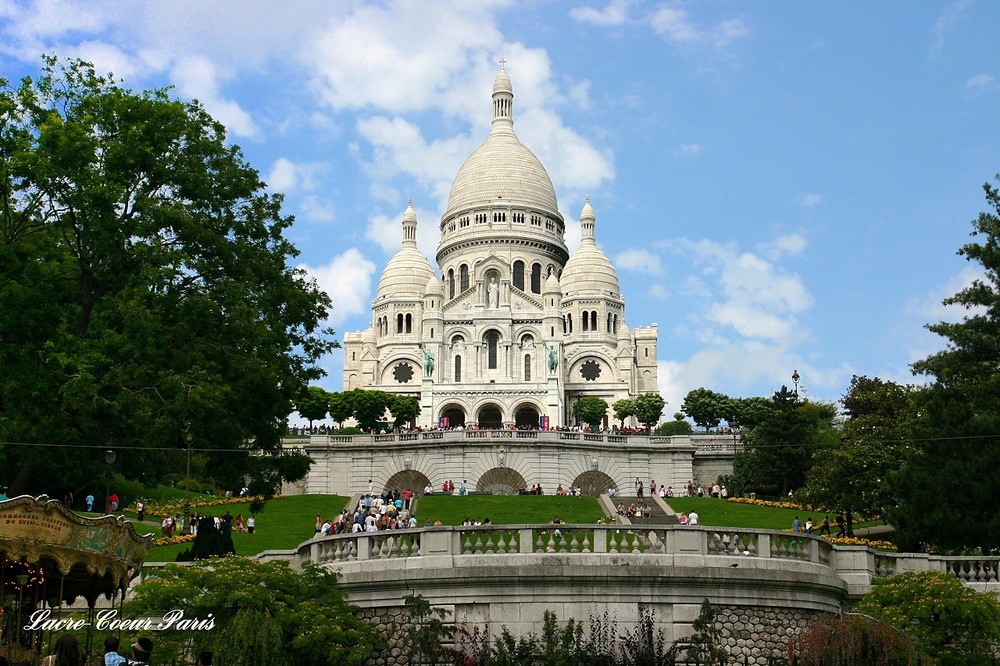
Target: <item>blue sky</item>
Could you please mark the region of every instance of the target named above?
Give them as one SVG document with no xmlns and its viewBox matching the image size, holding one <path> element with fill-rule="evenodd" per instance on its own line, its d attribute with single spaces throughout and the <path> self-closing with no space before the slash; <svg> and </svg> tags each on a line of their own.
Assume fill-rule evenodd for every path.
<svg viewBox="0 0 1000 666">
<path fill-rule="evenodd" d="M 977 274 L 955 251 L 969 239 L 970 223 L 986 206 L 981 186 L 1000 172 L 1000 49 L 997 44 L 1000 4 L 992 1 L 839 3 L 582 1 L 326 2 L 139 2 L 0 1 L 0 76 L 13 80 L 38 71 L 42 52 L 88 59 L 135 89 L 171 85 L 180 98 L 197 98 L 216 116 L 297 219 L 289 235 L 302 253 L 299 259 L 334 299 L 331 323 L 339 333 L 367 328 L 378 276 L 402 239 L 400 221 L 410 196 L 418 213 L 418 245 L 433 261 L 439 219 L 457 168 L 489 132 L 491 86 L 502 54 L 515 91 L 515 131 L 546 167 L 556 188 L 571 250 L 579 244 L 579 216 L 587 193 L 596 212 L 598 243 L 618 269 L 630 327 L 659 324 L 660 388 L 672 415 L 688 390 L 703 386 L 735 396 L 769 395 L 797 372 L 810 399 L 838 400 L 855 373 L 911 383 L 908 364 L 942 346 L 922 325 L 959 316 L 939 304 Z M 342 356 L 325 357 L 325 388 L 340 390 Z"/>
</svg>

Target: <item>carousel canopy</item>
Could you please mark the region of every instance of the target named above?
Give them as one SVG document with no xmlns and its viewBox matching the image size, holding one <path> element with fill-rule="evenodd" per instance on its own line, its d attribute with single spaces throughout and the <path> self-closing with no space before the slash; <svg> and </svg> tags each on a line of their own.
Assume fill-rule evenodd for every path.
<svg viewBox="0 0 1000 666">
<path fill-rule="evenodd" d="M 154 535 L 139 536 L 132 524 L 120 516 L 106 516 L 94 519 L 79 516 L 57 501 L 49 501 L 46 496 L 24 496 L 0 501 L 0 554 L 3 558 L 0 569 L 0 587 L 31 585 L 33 594 L 47 600 L 59 599 L 70 604 L 78 597 L 83 597 L 92 605 L 99 595 L 112 596 L 116 590 L 124 590 L 133 576 L 137 574 L 153 542 Z"/>
</svg>

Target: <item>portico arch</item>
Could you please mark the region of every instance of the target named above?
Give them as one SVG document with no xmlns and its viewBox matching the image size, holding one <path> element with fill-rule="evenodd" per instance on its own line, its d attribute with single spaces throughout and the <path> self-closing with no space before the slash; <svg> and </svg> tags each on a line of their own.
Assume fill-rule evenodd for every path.
<svg viewBox="0 0 1000 666">
<path fill-rule="evenodd" d="M 512 469 L 503 467 L 490 469 L 479 478 L 476 487 L 477 491 L 486 492 L 496 495 L 514 495 L 526 487 L 524 477 L 518 472 Z"/>
<path fill-rule="evenodd" d="M 598 496 L 608 491 L 609 488 L 616 487 L 614 480 L 606 473 L 594 470 L 589 470 L 578 475 L 572 483 L 573 487 L 579 487 L 583 495 L 590 496 Z"/>
<path fill-rule="evenodd" d="M 524 404 L 517 407 L 515 411 L 515 425 L 519 428 L 537 428 L 539 425 L 539 413 L 535 406 L 531 404 Z"/>
<path fill-rule="evenodd" d="M 445 406 L 440 412 L 440 416 L 447 419 L 447 427 L 451 428 L 460 427 L 464 427 L 466 423 L 466 414 L 465 409 L 461 406 L 453 403 Z"/>
<path fill-rule="evenodd" d="M 493 403 L 488 403 L 479 408 L 477 419 L 478 424 L 481 429 L 501 429 L 503 426 L 502 411 L 500 407 Z"/>
</svg>

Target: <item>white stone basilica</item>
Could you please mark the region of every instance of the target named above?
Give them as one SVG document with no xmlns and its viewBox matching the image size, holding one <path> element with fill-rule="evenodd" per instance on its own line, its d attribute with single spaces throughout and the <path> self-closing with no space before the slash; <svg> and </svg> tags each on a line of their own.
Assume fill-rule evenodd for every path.
<svg viewBox="0 0 1000 666">
<path fill-rule="evenodd" d="M 403 216 L 403 245 L 384 268 L 372 306 L 372 323 L 366 331 L 344 334 L 344 389 L 377 389 L 418 397 L 421 405 L 420 426 L 492 428 L 574 425 L 573 403 L 582 396 L 596 396 L 612 403 L 657 390 L 657 326 L 628 329 L 616 271 L 595 241 L 595 213 L 588 200 L 581 212 L 582 242 L 571 256 L 565 243 L 565 228 L 551 180 L 537 157 L 519 141 L 513 130 L 513 89 L 503 66 L 493 85 L 493 127 L 485 142 L 469 156 L 455 178 L 441 223 L 437 258 L 441 279 L 416 246 L 417 219 L 411 203 Z"/>
</svg>

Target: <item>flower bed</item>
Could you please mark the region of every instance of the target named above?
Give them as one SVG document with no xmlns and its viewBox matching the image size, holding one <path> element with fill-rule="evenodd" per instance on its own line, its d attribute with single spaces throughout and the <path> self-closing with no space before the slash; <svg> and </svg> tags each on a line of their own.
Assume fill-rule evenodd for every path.
<svg viewBox="0 0 1000 666">
<path fill-rule="evenodd" d="M 161 537 L 156 539 L 153 544 L 154 546 L 162 546 L 190 542 L 195 539 L 195 535 L 187 534 L 168 537 Z"/>
<path fill-rule="evenodd" d="M 191 500 L 190 505 L 191 510 L 210 507 L 242 504 L 246 504 L 256 499 L 263 499 L 259 497 L 215 497 L 208 499 Z M 182 515 L 185 510 L 185 503 L 158 504 L 147 503 L 145 509 L 146 516 L 154 516 L 161 519 L 166 516 L 171 515 Z M 285 495 L 275 495 L 270 499 L 275 500 L 284 499 Z"/>
</svg>

